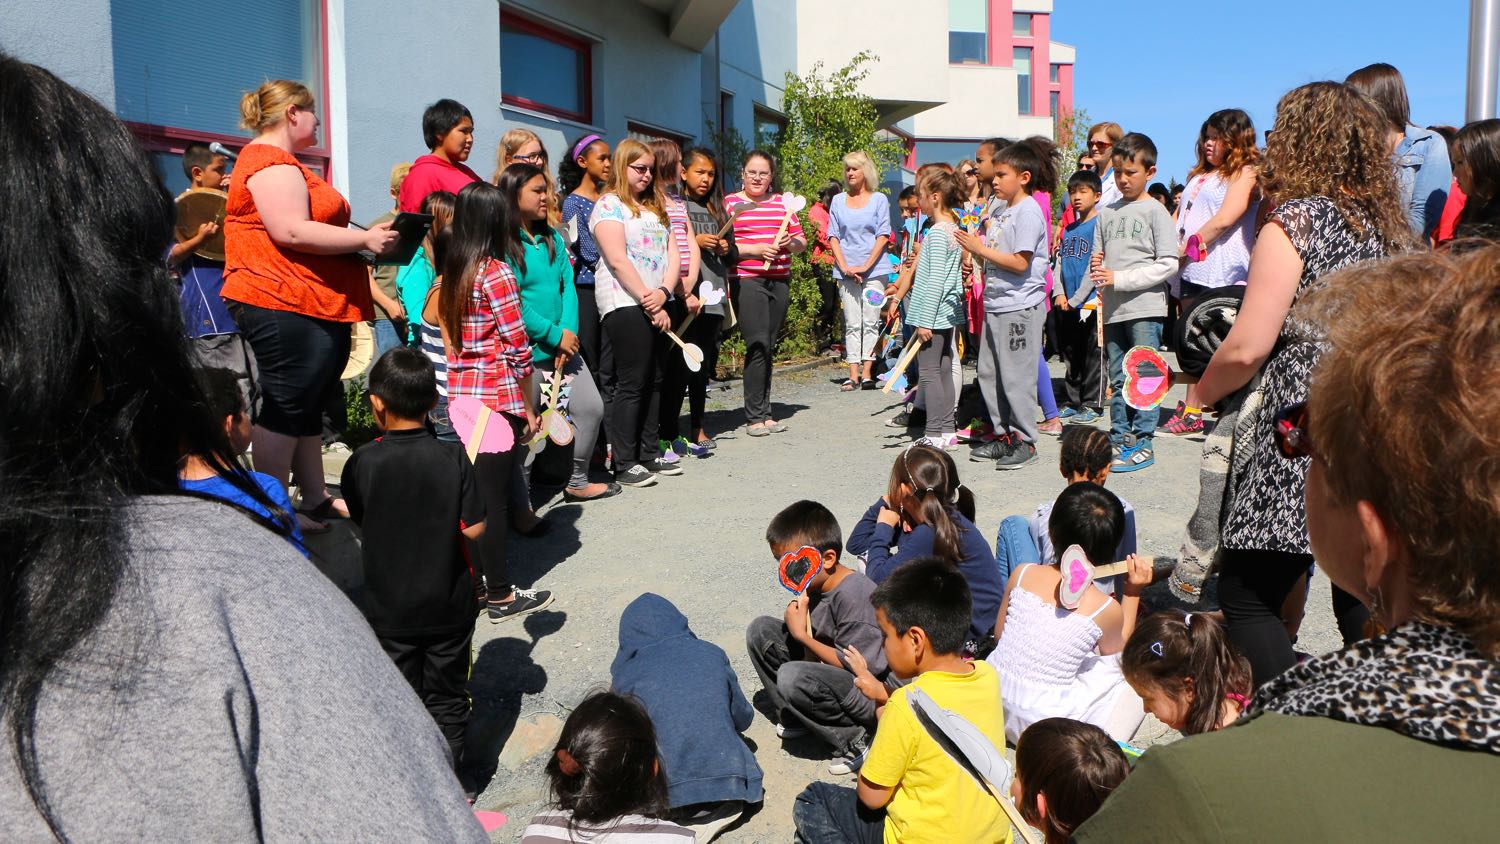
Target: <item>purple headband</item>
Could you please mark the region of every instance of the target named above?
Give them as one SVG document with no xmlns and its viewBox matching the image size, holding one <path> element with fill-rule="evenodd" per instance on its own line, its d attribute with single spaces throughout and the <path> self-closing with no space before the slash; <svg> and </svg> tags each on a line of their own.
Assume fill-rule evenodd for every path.
<svg viewBox="0 0 1500 844">
<path fill-rule="evenodd" d="M 570 158 L 575 159 L 590 145 L 594 142 L 602 140 L 601 136 L 594 134 L 589 134 L 580 140 L 573 149 Z"/>
</svg>

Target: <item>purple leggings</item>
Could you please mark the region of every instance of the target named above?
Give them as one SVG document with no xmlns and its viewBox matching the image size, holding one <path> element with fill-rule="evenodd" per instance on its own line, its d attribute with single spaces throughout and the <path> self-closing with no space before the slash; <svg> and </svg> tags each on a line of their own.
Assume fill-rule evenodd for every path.
<svg viewBox="0 0 1500 844">
<path fill-rule="evenodd" d="M 1044 421 L 1057 417 L 1059 413 L 1053 389 L 1052 380 L 1044 354 L 1039 354 L 1038 379 L 1037 393 L 1039 402 L 1044 412 Z"/>
</svg>

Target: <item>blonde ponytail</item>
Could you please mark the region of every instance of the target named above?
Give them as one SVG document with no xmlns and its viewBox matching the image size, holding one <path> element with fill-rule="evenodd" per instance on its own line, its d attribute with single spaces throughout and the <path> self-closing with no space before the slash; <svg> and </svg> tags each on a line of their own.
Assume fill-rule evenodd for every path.
<svg viewBox="0 0 1500 844">
<path fill-rule="evenodd" d="M 303 108 L 311 108 L 314 103 L 313 96 L 307 87 L 300 83 L 286 80 L 266 81 L 254 91 L 245 93 L 240 102 L 241 127 L 254 133 L 259 134 L 283 121 L 287 107 L 294 105 Z"/>
</svg>

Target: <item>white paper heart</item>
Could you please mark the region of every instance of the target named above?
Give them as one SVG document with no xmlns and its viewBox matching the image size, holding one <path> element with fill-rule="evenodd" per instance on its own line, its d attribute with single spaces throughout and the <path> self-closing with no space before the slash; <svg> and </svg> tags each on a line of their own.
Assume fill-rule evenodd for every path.
<svg viewBox="0 0 1500 844">
<path fill-rule="evenodd" d="M 698 296 L 704 306 L 710 306 L 719 304 L 725 299 L 725 293 L 721 290 L 715 289 L 711 282 L 705 281 L 700 286 L 698 292 Z"/>
<path fill-rule="evenodd" d="M 799 195 L 788 193 L 782 195 L 783 202 L 788 214 L 795 214 L 799 213 L 805 209 L 807 205 L 807 199 Z"/>
</svg>

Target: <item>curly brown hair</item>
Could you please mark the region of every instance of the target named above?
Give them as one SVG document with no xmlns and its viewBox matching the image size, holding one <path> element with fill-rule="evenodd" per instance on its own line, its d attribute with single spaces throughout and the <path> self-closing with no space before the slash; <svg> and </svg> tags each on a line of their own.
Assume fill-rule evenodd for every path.
<svg viewBox="0 0 1500 844">
<path fill-rule="evenodd" d="M 1367 98 L 1343 83 L 1320 81 L 1289 90 L 1278 103 L 1275 126 L 1269 134 L 1258 178 L 1262 193 L 1278 205 L 1297 197 L 1324 196 L 1331 200 L 1361 239 L 1378 236 L 1394 250 L 1412 246 L 1414 239 L 1402 209 L 1396 175 L 1388 148 L 1385 121 Z"/>
<path fill-rule="evenodd" d="M 1362 265 L 1333 274 L 1297 306 L 1296 315 L 1324 327 L 1331 345 L 1314 376 L 1309 406 L 1311 427 L 1332 499 L 1343 506 L 1366 500 L 1389 522 L 1412 560 L 1408 573 L 1414 617 L 1464 632 L 1491 658 L 1500 657 L 1500 570 L 1495 567 L 1491 550 L 1500 547 L 1500 319 L 1500 245 L 1462 253 L 1420 253 Z M 1439 429 L 1442 437 L 1421 435 Z"/>
</svg>

